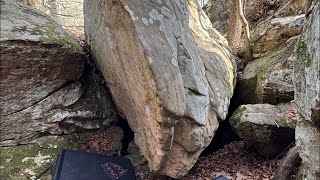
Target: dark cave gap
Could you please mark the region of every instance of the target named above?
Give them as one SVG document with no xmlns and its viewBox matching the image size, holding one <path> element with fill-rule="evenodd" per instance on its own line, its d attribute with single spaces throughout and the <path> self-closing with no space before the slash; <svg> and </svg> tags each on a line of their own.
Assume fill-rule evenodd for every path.
<svg viewBox="0 0 320 180">
<path fill-rule="evenodd" d="M 123 129 L 124 135 L 124 137 L 122 141 L 123 146 L 122 147 L 121 151 L 121 155 L 124 156 L 128 154 L 127 150 L 128 148 L 129 143 L 134 139 L 134 133 L 131 129 L 126 119 L 125 119 L 121 117 L 119 117 L 116 125 Z"/>
<path fill-rule="evenodd" d="M 228 144 L 233 141 L 239 141 L 240 139 L 237 135 L 232 129 L 231 125 L 229 123 L 227 118 L 225 121 L 221 122 L 220 123 L 219 127 L 214 136 L 211 142 L 205 149 L 202 153 L 201 156 L 206 156 L 222 148 L 223 148 L 224 145 Z"/>
<path fill-rule="evenodd" d="M 233 97 L 231 98 L 227 116 L 225 120 L 222 122 L 220 122 L 219 127 L 214 136 L 210 144 L 205 149 L 202 153 L 201 156 L 206 156 L 222 148 L 223 148 L 224 145 L 228 144 L 233 141 L 239 141 L 241 140 L 239 136 L 233 131 L 232 127 L 229 123 L 229 119 L 238 107 L 243 104 L 238 96 L 238 88 L 235 88 Z"/>
</svg>

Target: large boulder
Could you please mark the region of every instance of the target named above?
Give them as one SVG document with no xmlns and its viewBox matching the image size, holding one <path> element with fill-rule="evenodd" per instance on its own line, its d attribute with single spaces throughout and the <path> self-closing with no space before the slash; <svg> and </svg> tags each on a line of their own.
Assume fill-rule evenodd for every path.
<svg viewBox="0 0 320 180">
<path fill-rule="evenodd" d="M 229 102 L 233 92 L 235 80 L 235 63 L 225 40 L 216 30 L 212 29 L 210 22 L 195 0 L 183 1 L 171 1 L 167 0 L 151 1 L 128 0 L 110 1 L 106 0 L 100 1 L 88 1 L 84 2 L 86 40 L 109 86 L 117 107 L 121 115 L 127 119 L 135 135 L 135 142 L 147 160 L 150 169 L 169 176 L 177 178 L 185 175 L 194 164 L 200 154 L 210 142 L 218 126 L 218 119 L 222 120 L 226 118 Z"/>
<path fill-rule="evenodd" d="M 289 39 L 300 34 L 301 34 L 305 22 L 305 18 L 304 9 L 306 5 L 305 0 L 285 0 L 264 2 L 267 0 L 263 0 L 252 4 L 252 6 L 248 5 L 247 10 L 249 14 L 255 14 L 259 7 L 263 9 L 268 8 L 268 5 L 274 8 L 268 15 L 268 18 L 258 18 L 256 22 L 250 23 L 251 32 L 251 38 L 253 54 L 254 58 L 258 58 L 264 55 L 265 53 L 276 50 L 284 43 Z M 247 14 L 248 18 L 251 16 Z"/>
<path fill-rule="evenodd" d="M 296 37 L 290 39 L 285 43 L 275 50 L 269 52 L 260 58 L 253 61 L 249 63 L 243 71 L 243 73 L 238 82 L 236 87 L 238 92 L 237 97 L 242 104 L 257 104 L 262 103 L 277 104 L 283 102 L 288 102 L 292 100 L 294 95 L 293 78 L 293 61 L 295 57 L 294 48 L 297 41 Z"/>
<path fill-rule="evenodd" d="M 302 31 L 305 19 L 304 10 L 306 4 L 305 0 L 279 0 L 275 1 L 265 0 L 247 0 L 245 5 L 245 16 L 249 23 L 251 38 L 253 55 L 254 59 L 259 58 L 264 55 L 264 53 L 275 50 L 289 39 L 300 34 Z M 232 1 L 230 0 L 210 0 L 203 9 L 207 14 L 215 28 L 226 36 L 227 34 Z M 239 55 L 242 56 L 244 52 L 244 47 L 238 47 Z"/>
<path fill-rule="evenodd" d="M 1 43 L 0 86 L 0 109 L 1 127 L 0 146 L 14 145 L 27 142 L 41 135 L 69 133 L 81 129 L 91 129 L 100 127 L 103 123 L 109 119 L 115 119 L 115 109 L 105 87 L 102 83 L 98 75 L 94 73 L 86 63 L 86 57 L 81 48 L 65 31 L 48 16 L 26 6 L 7 0 L 1 0 L 1 35 L 0 39 Z"/>
<path fill-rule="evenodd" d="M 296 143 L 299 148 L 299 154 L 302 160 L 302 165 L 300 168 L 297 179 L 320 179 L 320 150 L 319 152 L 320 146 L 320 47 L 320 3 L 319 0 L 313 2 L 314 4 L 312 12 L 309 17 L 302 34 L 297 44 L 296 49 L 297 58 L 294 63 L 295 100 L 298 106 L 301 117 L 296 129 Z"/>
<path fill-rule="evenodd" d="M 252 143 L 255 148 L 258 152 L 264 156 L 269 157 L 274 157 L 280 154 L 291 144 L 293 144 L 295 135 L 294 136 L 297 117 L 297 106 L 293 103 L 285 103 L 274 106 L 276 105 L 264 104 L 242 105 L 236 110 L 232 116 L 229 121 L 235 132 L 243 139 Z"/>
</svg>

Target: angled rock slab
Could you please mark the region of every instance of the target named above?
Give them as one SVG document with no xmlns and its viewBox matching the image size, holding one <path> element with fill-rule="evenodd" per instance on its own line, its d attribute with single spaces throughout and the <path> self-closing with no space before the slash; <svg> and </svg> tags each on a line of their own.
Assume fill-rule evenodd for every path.
<svg viewBox="0 0 320 180">
<path fill-rule="evenodd" d="M 238 95 L 239 100 L 244 104 L 256 104 L 262 103 L 277 104 L 283 102 L 288 102 L 292 100 L 294 95 L 293 76 L 293 62 L 295 57 L 294 48 L 297 41 L 297 37 L 293 37 L 295 38 L 290 39 L 276 50 L 267 53 L 262 57 L 251 62 L 247 65 L 243 72 L 243 74 L 240 78 L 237 85 Z"/>
<path fill-rule="evenodd" d="M 297 58 L 294 63 L 295 100 L 299 108 L 299 113 L 301 117 L 296 130 L 296 143 L 299 148 L 299 154 L 302 160 L 302 164 L 297 175 L 297 179 L 320 179 L 320 167 L 319 163 L 320 159 L 320 85 L 320 13 L 320 1 L 313 1 L 314 5 L 308 19 L 301 36 L 296 46 L 296 52 Z"/>
<path fill-rule="evenodd" d="M 302 15 L 291 16 L 272 18 L 261 22 L 254 27 L 251 31 L 252 40 L 253 46 L 252 44 L 253 49 L 254 57 L 261 57 L 266 53 L 271 51 L 275 51 L 284 43 L 290 38 L 301 34 L 305 21 L 305 14 L 300 14 Z"/>
<path fill-rule="evenodd" d="M 210 142 L 218 126 L 218 119 L 223 120 L 227 114 L 229 101 L 233 93 L 235 78 L 235 64 L 232 56 L 227 46 L 227 42 L 216 30 L 212 29 L 211 24 L 195 0 L 183 1 L 171 1 L 167 0 L 151 1 L 126 0 L 114 1 L 103 0 L 98 2 L 84 1 L 86 41 L 91 46 L 91 51 L 107 82 L 119 111 L 128 121 L 135 134 L 135 142 L 147 160 L 150 169 L 169 176 L 177 178 L 185 175 L 194 164 L 202 151 Z"/>
<path fill-rule="evenodd" d="M 14 3 L 14 1 L 7 0 L 1 2 L 1 35 L 0 39 L 1 43 L 0 84 L 0 109 L 1 127 L 0 146 L 15 145 L 21 143 L 25 143 L 40 135 L 47 134 L 56 134 L 69 133 L 78 129 L 93 129 L 101 126 L 104 120 L 114 118 L 115 110 L 112 104 L 110 96 L 107 93 L 105 87 L 99 84 L 100 78 L 86 65 L 86 57 L 81 48 L 63 29 L 48 16 L 37 11 L 29 7 Z"/>
<path fill-rule="evenodd" d="M 290 144 L 294 142 L 294 136 L 295 128 L 298 116 L 297 115 L 297 108 L 296 104 L 292 103 L 286 103 L 275 106 L 268 104 L 242 105 L 236 110 L 232 116 L 229 121 L 235 132 L 243 139 L 247 141 L 251 142 L 258 152 L 264 156 L 269 157 L 274 157 L 282 153 Z"/>
</svg>

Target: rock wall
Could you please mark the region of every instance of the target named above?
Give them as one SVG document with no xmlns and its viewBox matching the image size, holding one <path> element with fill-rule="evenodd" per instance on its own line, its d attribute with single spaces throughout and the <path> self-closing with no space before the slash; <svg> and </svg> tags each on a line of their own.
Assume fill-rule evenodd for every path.
<svg viewBox="0 0 320 180">
<path fill-rule="evenodd" d="M 196 0 L 182 1 L 171 1 L 167 0 L 151 1 L 129 0 L 110 1 L 104 0 L 99 2 L 84 1 L 86 39 L 110 89 L 117 107 L 120 112 L 128 121 L 135 134 L 135 142 L 147 160 L 150 169 L 175 178 L 185 175 L 194 164 L 202 151 L 210 142 L 218 126 L 218 120 L 224 120 L 227 114 L 229 101 L 233 93 L 235 82 L 235 64 L 225 39 L 214 29 L 206 16 L 199 6 Z"/>
<path fill-rule="evenodd" d="M 297 58 L 294 64 L 295 99 L 296 102 L 299 108 L 299 112 L 301 116 L 296 128 L 296 144 L 299 148 L 299 154 L 302 160 L 302 165 L 297 175 L 297 179 L 320 179 L 320 135 L 320 47 L 320 2 L 318 0 L 313 2 L 313 7 L 302 34 L 296 47 Z"/>
<path fill-rule="evenodd" d="M 50 17 L 35 10 L 29 7 L 21 5 L 9 0 L 1 0 L 1 35 L 0 40 L 1 44 L 0 48 L 1 52 L 0 77 L 0 109 L 1 127 L 0 146 L 5 146 L 26 143 L 39 136 L 47 134 L 56 134 L 69 133 L 81 129 L 92 129 L 100 127 L 105 120 L 105 124 L 108 119 L 115 119 L 116 111 L 112 103 L 111 98 L 98 75 L 94 73 L 87 63 L 87 59 L 80 46 L 56 23 Z"/>
</svg>

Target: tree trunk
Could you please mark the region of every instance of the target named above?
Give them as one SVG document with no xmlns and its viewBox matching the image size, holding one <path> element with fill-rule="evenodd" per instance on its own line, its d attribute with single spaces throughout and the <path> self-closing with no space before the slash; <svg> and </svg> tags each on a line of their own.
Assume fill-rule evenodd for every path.
<svg viewBox="0 0 320 180">
<path fill-rule="evenodd" d="M 231 12 L 229 20 L 229 24 L 227 36 L 228 43 L 234 53 L 236 53 L 240 46 L 241 40 L 242 26 L 240 18 L 239 9 L 239 1 L 237 0 L 233 0 L 232 3 L 231 8 Z"/>
<path fill-rule="evenodd" d="M 251 46 L 250 33 L 249 24 L 244 15 L 243 8 L 244 10 L 244 0 L 233 0 L 231 8 L 231 13 L 229 21 L 229 27 L 228 31 L 227 38 L 229 45 L 236 54 L 239 49 L 241 49 L 241 41 L 242 27 L 246 28 L 245 29 L 244 34 L 244 44 L 245 64 L 247 64 L 252 58 L 252 53 Z"/>
<path fill-rule="evenodd" d="M 245 64 L 246 64 L 252 60 L 252 51 L 251 46 L 250 33 L 249 24 L 245 17 L 243 12 L 244 6 L 244 0 L 238 0 L 239 8 L 238 7 L 240 17 L 242 24 L 245 28 L 244 34 L 245 38 L 244 42 L 245 44 L 245 49 L 244 47 L 245 53 Z"/>
</svg>

